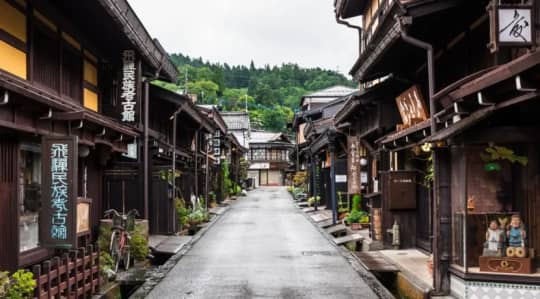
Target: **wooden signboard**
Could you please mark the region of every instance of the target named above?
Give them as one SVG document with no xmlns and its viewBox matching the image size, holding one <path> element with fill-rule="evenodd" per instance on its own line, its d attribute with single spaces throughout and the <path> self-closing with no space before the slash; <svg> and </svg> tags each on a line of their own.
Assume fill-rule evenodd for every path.
<svg viewBox="0 0 540 299">
<path fill-rule="evenodd" d="M 40 212 L 40 242 L 42 247 L 70 249 L 76 247 L 77 225 L 77 182 L 78 136 L 72 136 L 70 137 L 43 137 L 42 142 L 42 150 L 43 156 L 42 163 L 42 206 Z"/>
<path fill-rule="evenodd" d="M 91 232 L 90 231 L 90 218 L 91 200 L 83 198 L 78 198 L 77 209 L 77 234 L 79 235 L 87 233 Z"/>
<path fill-rule="evenodd" d="M 348 157 L 347 162 L 348 186 L 348 194 L 361 194 L 361 188 L 360 181 L 361 183 L 360 174 L 360 144 L 359 139 L 355 136 L 347 136 Z"/>
<path fill-rule="evenodd" d="M 140 101 L 138 100 L 139 96 L 138 87 L 140 80 L 138 80 L 138 72 L 137 67 L 138 65 L 136 52 L 133 50 L 124 50 L 121 55 L 122 61 L 122 65 L 120 89 L 120 97 L 121 111 L 120 113 L 121 121 L 127 123 L 135 123 L 137 119 L 139 107 L 138 106 Z"/>
<path fill-rule="evenodd" d="M 416 187 L 417 189 L 416 177 L 417 173 L 414 171 L 391 171 L 384 174 L 383 189 L 383 200 L 388 203 L 388 209 L 393 210 L 407 210 L 416 209 Z"/>
<path fill-rule="evenodd" d="M 402 119 L 403 123 L 400 129 L 405 129 L 418 123 L 428 119 L 428 115 L 427 110 L 424 99 L 420 90 L 418 86 L 416 85 L 406 90 L 396 98 L 396 103 Z"/>
<path fill-rule="evenodd" d="M 529 4 L 502 4 L 495 2 L 494 4 L 490 4 L 488 7 L 490 18 L 490 37 L 491 41 L 489 45 L 491 52 L 497 52 L 500 46 L 521 47 L 529 47 L 535 45 L 535 38 L 536 34 L 534 30 L 534 25 L 535 19 L 533 6 Z"/>
</svg>

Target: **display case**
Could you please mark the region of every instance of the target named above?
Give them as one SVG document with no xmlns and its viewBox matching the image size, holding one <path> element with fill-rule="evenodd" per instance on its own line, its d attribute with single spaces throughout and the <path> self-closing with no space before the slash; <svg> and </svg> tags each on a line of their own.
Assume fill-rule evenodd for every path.
<svg viewBox="0 0 540 299">
<path fill-rule="evenodd" d="M 494 153 L 494 145 L 485 144 L 470 146 L 455 146 L 451 148 L 452 170 L 451 176 L 452 224 L 452 257 L 453 269 L 463 273 L 490 274 L 523 274 L 537 276 L 535 254 L 538 249 L 539 236 L 535 222 L 535 205 L 537 196 L 535 187 L 538 182 L 538 166 L 533 147 L 515 144 L 499 146 L 495 149 L 501 153 Z"/>
</svg>

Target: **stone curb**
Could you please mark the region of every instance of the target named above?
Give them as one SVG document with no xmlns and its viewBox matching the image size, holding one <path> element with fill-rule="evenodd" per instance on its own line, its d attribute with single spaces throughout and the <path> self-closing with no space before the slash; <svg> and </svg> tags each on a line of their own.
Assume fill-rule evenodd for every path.
<svg viewBox="0 0 540 299">
<path fill-rule="evenodd" d="M 307 220 L 314 225 L 317 230 L 325 237 L 332 246 L 336 248 L 343 258 L 351 265 L 353 269 L 379 298 L 384 299 L 395 299 L 395 296 L 391 294 L 389 290 L 370 272 L 363 266 L 356 256 L 342 246 L 337 246 L 333 241 L 331 236 L 325 232 L 323 228 L 319 227 L 317 223 L 312 220 L 309 214 L 305 213 L 298 207 L 299 212 L 304 215 Z M 291 198 L 291 200 L 295 200 Z"/>
<path fill-rule="evenodd" d="M 147 297 L 150 293 L 167 275 L 176 265 L 186 253 L 190 251 L 193 246 L 204 236 L 207 231 L 227 213 L 230 209 L 231 201 L 229 204 L 221 214 L 216 214 L 209 223 L 196 233 L 190 241 L 176 254 L 172 256 L 162 265 L 146 273 L 146 282 L 137 289 L 129 298 L 132 299 L 142 299 Z"/>
</svg>

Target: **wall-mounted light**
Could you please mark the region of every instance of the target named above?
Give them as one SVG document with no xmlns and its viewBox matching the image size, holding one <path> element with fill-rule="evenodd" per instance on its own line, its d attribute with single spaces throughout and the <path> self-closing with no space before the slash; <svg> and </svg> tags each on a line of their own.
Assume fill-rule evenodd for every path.
<svg viewBox="0 0 540 299">
<path fill-rule="evenodd" d="M 368 164 L 368 160 L 366 158 L 362 157 L 361 159 L 360 157 L 360 165 L 363 166 L 367 166 Z"/>
<path fill-rule="evenodd" d="M 78 153 L 79 157 L 84 158 L 88 157 L 90 153 L 90 149 L 89 146 L 85 145 L 79 145 L 78 149 Z"/>
</svg>

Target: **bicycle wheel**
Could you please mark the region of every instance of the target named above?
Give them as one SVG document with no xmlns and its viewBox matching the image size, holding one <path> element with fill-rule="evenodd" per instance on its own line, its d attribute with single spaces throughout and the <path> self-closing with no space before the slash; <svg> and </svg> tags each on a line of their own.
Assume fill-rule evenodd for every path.
<svg viewBox="0 0 540 299">
<path fill-rule="evenodd" d="M 128 245 L 127 244 L 124 248 L 123 257 L 123 261 L 125 270 L 127 271 L 129 269 L 130 265 L 130 246 Z"/>
<path fill-rule="evenodd" d="M 118 270 L 121 258 L 120 245 L 119 239 L 120 235 L 117 231 L 113 231 L 111 235 L 110 248 L 110 254 L 113 261 L 113 265 L 115 273 L 119 271 Z"/>
</svg>

